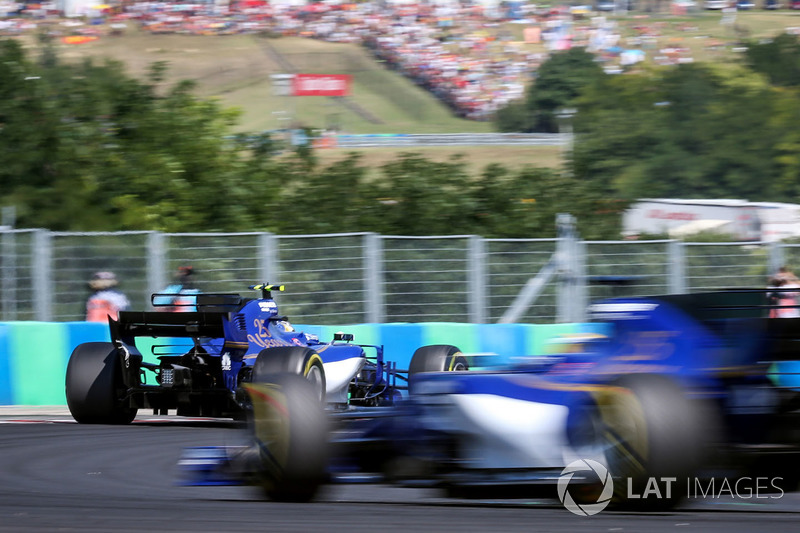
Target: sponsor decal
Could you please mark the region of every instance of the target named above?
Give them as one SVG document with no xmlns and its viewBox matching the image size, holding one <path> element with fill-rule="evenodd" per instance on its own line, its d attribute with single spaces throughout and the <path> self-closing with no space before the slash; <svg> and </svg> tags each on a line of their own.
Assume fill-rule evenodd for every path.
<svg viewBox="0 0 800 533">
<path fill-rule="evenodd" d="M 646 318 L 647 315 L 637 314 L 650 312 L 657 308 L 659 304 L 655 303 L 605 303 L 603 304 L 594 304 L 589 307 L 589 312 L 594 319 L 601 320 L 616 320 L 639 319 Z"/>
<path fill-rule="evenodd" d="M 261 312 L 269 313 L 271 315 L 277 314 L 277 304 L 273 301 L 268 301 L 266 302 L 259 302 L 259 307 Z"/>
<path fill-rule="evenodd" d="M 694 221 L 700 217 L 697 214 L 688 212 L 672 212 L 659 209 L 651 209 L 647 214 L 648 218 L 667 220 Z"/>
<path fill-rule="evenodd" d="M 256 335 L 250 334 L 247 337 L 249 342 L 262 348 L 266 348 L 291 345 L 290 343 L 276 338 L 273 338 L 268 328 L 268 321 L 264 319 L 254 318 L 254 324 L 256 331 Z"/>
<path fill-rule="evenodd" d="M 99 38 L 96 36 L 66 36 L 62 38 L 62 42 L 66 44 L 82 44 L 98 40 Z"/>
<path fill-rule="evenodd" d="M 350 91 L 351 76 L 347 75 L 302 74 L 296 74 L 293 79 L 292 84 L 293 95 L 298 96 L 348 96 Z"/>
</svg>

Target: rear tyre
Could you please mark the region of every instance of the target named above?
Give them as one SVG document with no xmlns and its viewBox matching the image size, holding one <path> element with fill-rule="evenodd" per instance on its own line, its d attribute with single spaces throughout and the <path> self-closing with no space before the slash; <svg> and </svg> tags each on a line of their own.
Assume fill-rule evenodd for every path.
<svg viewBox="0 0 800 533">
<path fill-rule="evenodd" d="M 89 424 L 128 424 L 136 417 L 137 409 L 124 406 L 120 398 L 124 394 L 123 370 L 118 351 L 112 343 L 104 342 L 91 342 L 78 345 L 71 355 L 67 366 L 65 388 L 67 404 L 72 415 L 78 423 Z"/>
<path fill-rule="evenodd" d="M 459 348 L 451 345 L 430 345 L 418 348 L 412 357 L 409 367 L 409 392 L 413 394 L 414 378 L 417 374 L 428 372 L 457 371 L 466 371 L 470 369 L 467 360 L 463 355 Z"/>
<path fill-rule="evenodd" d="M 259 470 L 256 482 L 268 497 L 277 501 L 306 502 L 312 500 L 321 486 L 327 479 L 328 453 L 328 433 L 327 422 L 322 405 L 315 397 L 315 386 L 301 375 L 284 373 L 269 376 L 270 382 L 245 384 L 253 406 L 252 430 L 258 455 Z"/>
<path fill-rule="evenodd" d="M 322 360 L 317 352 L 307 347 L 291 347 L 264 348 L 258 355 L 252 371 L 252 382 L 257 383 L 270 382 L 275 375 L 287 373 L 303 376 L 312 384 L 316 395 L 321 403 L 325 401 L 326 385 L 325 373 Z"/>
</svg>

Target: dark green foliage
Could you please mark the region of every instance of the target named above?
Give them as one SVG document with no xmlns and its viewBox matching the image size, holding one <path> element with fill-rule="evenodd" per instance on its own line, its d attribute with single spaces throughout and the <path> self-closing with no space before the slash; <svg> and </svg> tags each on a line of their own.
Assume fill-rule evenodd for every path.
<svg viewBox="0 0 800 533">
<path fill-rule="evenodd" d="M 553 54 L 541 67 L 537 73 L 537 78 L 527 96 L 526 102 L 528 110 L 534 118 L 533 131 L 548 132 L 554 133 L 559 131 L 559 124 L 556 114 L 559 108 L 571 106 L 573 102 L 582 92 L 584 88 L 606 77 L 602 69 L 595 60 L 595 56 L 582 48 L 573 48 L 567 51 Z"/>
<path fill-rule="evenodd" d="M 528 112 L 524 102 L 512 102 L 496 112 L 494 120 L 497 131 L 502 132 L 529 132 L 533 131 L 532 117 Z"/>
<path fill-rule="evenodd" d="M 524 103 L 515 102 L 498 112 L 495 119 L 496 129 L 503 132 L 536 132 L 557 133 L 561 127 L 557 115 L 558 109 L 572 106 L 575 99 L 583 92 L 584 88 L 606 77 L 602 69 L 595 60 L 595 56 L 582 48 L 573 48 L 567 51 L 555 53 L 541 66 L 536 75 L 536 79 L 532 86 L 528 89 Z"/>
<path fill-rule="evenodd" d="M 782 164 L 778 157 L 782 138 L 793 133 L 791 128 L 780 126 L 779 93 L 751 72 L 739 69 L 726 71 L 703 65 L 683 65 L 676 67 L 611 79 L 588 88 L 578 103 L 580 111 L 575 123 L 577 139 L 573 156 L 575 174 L 611 197 L 629 200 L 645 197 L 705 198 L 743 198 L 755 201 L 795 201 L 786 197 L 786 191 L 794 193 L 797 175 L 788 183 L 779 180 Z M 785 100 L 786 105 L 796 109 L 797 105 Z"/>
<path fill-rule="evenodd" d="M 766 42 L 756 43 L 749 43 L 746 54 L 746 63 L 753 70 L 767 76 L 773 85 L 787 87 L 800 87 L 800 42 L 797 35 L 787 34 L 781 34 L 774 39 Z"/>
<path fill-rule="evenodd" d="M 542 66 L 528 97 L 497 114 L 500 129 L 557 131 L 554 114 L 559 108 L 576 107 L 574 148 L 569 155 L 569 173 L 533 167 L 512 171 L 498 162 L 473 175 L 461 158 L 439 163 L 410 152 L 385 165 L 378 176 L 367 171 L 356 154 L 323 168 L 310 147 L 300 147 L 286 158 L 286 142 L 269 134 L 233 135 L 237 113 L 194 95 L 193 83 L 185 81 L 163 89 L 166 63 L 154 63 L 144 82 L 129 77 L 119 62 L 64 64 L 45 40 L 40 56 L 32 59 L 15 40 L 0 40 L 0 187 L 3 205 L 15 205 L 20 226 L 60 230 L 265 231 L 288 234 L 372 231 L 388 235 L 472 234 L 487 237 L 553 237 L 557 212 L 575 214 L 583 238 L 617 238 L 622 210 L 639 197 L 732 198 L 797 202 L 800 198 L 800 99 L 792 69 L 800 71 L 800 46 L 794 36 L 782 36 L 769 43 L 752 45 L 746 59 L 751 70 L 695 64 L 606 77 L 592 56 L 580 48 L 556 54 Z"/>
<path fill-rule="evenodd" d="M 511 172 L 499 165 L 490 166 L 478 177 L 471 175 L 461 158 L 439 163 L 409 152 L 384 167 L 376 180 L 355 154 L 322 169 L 310 147 L 299 147 L 292 156 L 275 157 L 287 147 L 286 141 L 267 134 L 233 135 L 230 130 L 237 117 L 236 112 L 220 108 L 216 102 L 195 96 L 193 82 L 184 81 L 167 88 L 156 88 L 165 79 L 166 63 L 154 63 L 144 82 L 129 77 L 120 63 L 86 61 L 72 65 L 62 63 L 46 41 L 39 60 L 31 60 L 15 41 L 0 41 L 0 187 L 6 194 L 1 202 L 17 207 L 18 225 L 62 230 L 259 231 L 294 234 L 371 231 L 394 235 L 467 234 L 503 237 L 552 237 L 555 214 L 586 202 L 581 189 L 551 170 L 533 169 Z"/>
</svg>

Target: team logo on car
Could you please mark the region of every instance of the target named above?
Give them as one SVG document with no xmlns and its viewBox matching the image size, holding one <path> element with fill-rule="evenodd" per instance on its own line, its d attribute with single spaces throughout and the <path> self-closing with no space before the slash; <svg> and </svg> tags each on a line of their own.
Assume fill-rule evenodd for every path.
<svg viewBox="0 0 800 533">
<path fill-rule="evenodd" d="M 599 513 L 610 503 L 613 493 L 613 480 L 606 467 L 598 462 L 590 459 L 579 459 L 566 466 L 560 475 L 557 485 L 558 496 L 565 508 L 574 514 L 581 516 L 590 516 Z M 591 478 L 596 475 L 602 485 L 602 489 L 593 504 L 591 501 L 595 499 L 592 495 L 581 493 L 577 500 L 575 496 L 578 492 L 587 490 L 587 485 L 583 484 L 573 483 L 574 494 L 569 490 L 571 481 L 576 473 L 584 473 Z"/>
<path fill-rule="evenodd" d="M 258 302 L 259 307 L 262 312 L 268 313 L 271 315 L 276 315 L 278 311 L 277 304 L 272 301 L 268 301 L 264 302 Z"/>
</svg>

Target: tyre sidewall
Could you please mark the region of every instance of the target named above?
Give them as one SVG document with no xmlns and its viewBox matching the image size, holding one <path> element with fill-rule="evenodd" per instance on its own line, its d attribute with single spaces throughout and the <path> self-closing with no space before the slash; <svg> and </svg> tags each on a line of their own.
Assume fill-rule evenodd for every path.
<svg viewBox="0 0 800 533">
<path fill-rule="evenodd" d="M 101 342 L 79 344 L 71 354 L 67 367 L 65 383 L 65 393 L 68 407 L 73 417 L 80 423 L 124 424 L 131 422 L 136 415 L 137 409 L 122 407 L 119 394 L 123 387 L 122 366 L 118 351 L 112 343 Z"/>
</svg>

